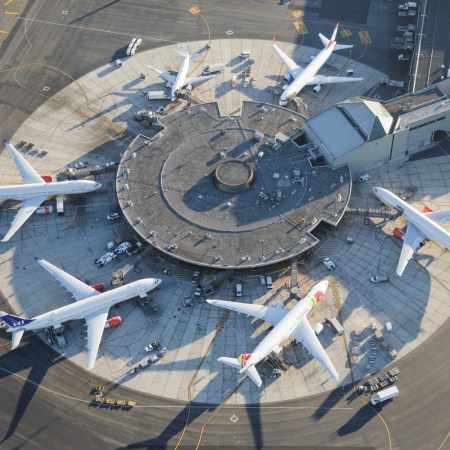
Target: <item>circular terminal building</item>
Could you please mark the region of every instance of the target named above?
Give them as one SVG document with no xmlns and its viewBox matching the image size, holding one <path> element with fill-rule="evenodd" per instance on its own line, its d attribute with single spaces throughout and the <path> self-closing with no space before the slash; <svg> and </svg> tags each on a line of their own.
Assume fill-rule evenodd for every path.
<svg viewBox="0 0 450 450">
<path fill-rule="evenodd" d="M 116 185 L 119 202 L 126 218 L 140 236 L 156 248 L 178 259 L 198 265 L 221 268 L 247 268 L 272 264 L 298 255 L 312 248 L 319 241 L 310 233 L 323 221 L 335 226 L 341 219 L 351 194 L 351 175 L 347 166 L 337 169 L 319 165 L 310 144 L 305 143 L 302 129 L 303 117 L 286 109 L 253 102 L 244 102 L 239 116 L 221 116 L 216 103 L 192 106 L 166 116 L 160 120 L 155 119 L 146 136 L 140 134 L 124 153 L 119 167 Z"/>
</svg>

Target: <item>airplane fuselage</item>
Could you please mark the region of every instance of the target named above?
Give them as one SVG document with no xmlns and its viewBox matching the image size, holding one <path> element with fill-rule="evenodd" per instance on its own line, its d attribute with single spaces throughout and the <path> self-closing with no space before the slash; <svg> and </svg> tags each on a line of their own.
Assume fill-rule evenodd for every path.
<svg viewBox="0 0 450 450">
<path fill-rule="evenodd" d="M 319 291 L 324 295 L 328 286 L 328 281 L 323 281 L 319 283 L 282 318 L 268 334 L 258 345 L 252 353 L 250 358 L 246 362 L 245 366 L 240 371 L 242 374 L 250 365 L 255 365 L 265 358 L 283 341 L 290 337 L 300 322 L 305 319 L 310 310 L 317 304 L 316 295 Z"/>
<path fill-rule="evenodd" d="M 77 180 L 73 181 L 54 182 L 46 183 L 35 183 L 10 186 L 0 186 L 0 199 L 5 200 L 17 200 L 21 201 L 33 197 L 50 197 L 62 194 L 77 194 L 90 192 L 101 188 L 101 184 L 93 181 L 85 180 Z"/>
<path fill-rule="evenodd" d="M 75 319 L 82 319 L 101 308 L 109 307 L 137 296 L 141 293 L 150 291 L 156 288 L 161 283 L 160 279 L 148 278 L 133 282 L 127 285 L 119 287 L 110 291 L 91 296 L 85 299 L 42 314 L 33 318 L 33 321 L 21 327 L 18 323 L 15 328 L 8 328 L 8 332 L 23 330 L 35 330 L 49 327 L 55 324 L 63 323 Z"/>
<path fill-rule="evenodd" d="M 178 92 L 178 91 L 184 87 L 189 67 L 189 60 L 190 58 L 188 53 L 184 58 L 179 71 L 176 78 L 175 82 L 172 87 L 171 92 L 171 100 L 173 101 L 177 98 Z"/>
<path fill-rule="evenodd" d="M 295 97 L 310 81 L 317 73 L 329 58 L 333 51 L 335 46 L 335 42 L 330 42 L 330 45 L 323 49 L 311 62 L 284 91 L 280 98 L 280 105 L 282 106 L 286 105 L 289 99 Z"/>
<path fill-rule="evenodd" d="M 422 213 L 391 192 L 377 186 L 374 190 L 375 195 L 384 203 L 389 206 L 402 210 L 404 215 L 406 216 L 409 222 L 414 224 L 422 233 L 426 235 L 428 239 L 433 240 L 450 249 L 450 233 L 443 228 L 428 217 L 426 213 Z"/>
</svg>

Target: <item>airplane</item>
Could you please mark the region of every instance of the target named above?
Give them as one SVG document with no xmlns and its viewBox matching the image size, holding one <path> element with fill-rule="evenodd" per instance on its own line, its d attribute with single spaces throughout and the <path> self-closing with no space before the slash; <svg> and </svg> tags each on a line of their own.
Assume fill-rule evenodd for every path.
<svg viewBox="0 0 450 450">
<path fill-rule="evenodd" d="M 391 192 L 381 187 L 374 187 L 373 190 L 375 196 L 385 204 L 394 208 L 402 212 L 408 220 L 408 224 L 406 233 L 403 237 L 403 244 L 396 272 L 401 277 L 407 264 L 417 250 L 424 244 L 427 239 L 436 241 L 448 249 L 450 249 L 450 233 L 443 229 L 439 224 L 450 222 L 450 209 L 438 211 L 420 212 Z"/>
<path fill-rule="evenodd" d="M 22 179 L 22 185 L 0 186 L 0 200 L 17 200 L 23 202 L 8 231 L 0 242 L 6 242 L 11 238 L 33 213 L 47 198 L 57 195 L 64 194 L 79 194 L 89 192 L 100 189 L 103 186 L 97 182 L 86 180 L 80 180 L 57 182 L 45 182 L 17 150 L 8 140 L 3 140 L 3 143 L 9 151 L 20 174 Z"/>
<path fill-rule="evenodd" d="M 307 314 L 322 298 L 328 288 L 328 281 L 324 280 L 318 283 L 290 310 L 280 307 L 272 307 L 218 300 L 205 300 L 210 304 L 255 317 L 271 323 L 274 327 L 250 354 L 242 354 L 237 358 L 221 357 L 217 360 L 239 370 L 239 374 L 246 374 L 260 388 L 262 381 L 255 367 L 259 362 L 263 360 L 273 351 L 279 349 L 279 344 L 291 336 L 303 344 L 306 349 L 318 360 L 329 373 L 336 382 L 340 377 L 306 318 Z"/>
<path fill-rule="evenodd" d="M 204 76 L 194 77 L 187 77 L 189 66 L 190 58 L 195 55 L 189 55 L 189 49 L 187 49 L 185 53 L 175 50 L 183 59 L 179 70 L 176 76 L 158 69 L 149 65 L 147 66 L 156 73 L 162 78 L 172 85 L 171 88 L 171 101 L 173 102 L 178 97 L 180 90 L 186 87 L 188 91 L 192 91 L 192 85 L 198 83 L 205 81 L 209 79 L 217 76 L 218 74 Z"/>
<path fill-rule="evenodd" d="M 25 331 L 47 328 L 51 326 L 59 327 L 61 323 L 71 320 L 85 318 L 87 327 L 87 371 L 91 370 L 94 366 L 100 343 L 110 307 L 116 304 L 133 298 L 142 293 L 146 293 L 156 288 L 161 284 L 161 279 L 151 278 L 142 279 L 106 292 L 101 293 L 95 289 L 41 258 L 35 257 L 36 261 L 69 291 L 71 292 L 77 303 L 70 304 L 42 314 L 30 319 L 12 315 L 0 311 L 0 317 L 9 327 L 6 332 L 12 332 L 12 351 L 18 346 Z"/>
<path fill-rule="evenodd" d="M 339 24 L 337 24 L 330 40 L 321 34 L 319 36 L 325 48 L 304 68 L 298 65 L 279 48 L 275 43 L 275 37 L 273 40 L 273 47 L 277 54 L 288 69 L 290 74 L 294 80 L 291 84 L 284 89 L 279 101 L 279 106 L 285 106 L 291 98 L 293 98 L 307 85 L 318 85 L 334 83 L 361 81 L 364 78 L 342 77 L 318 75 L 316 74 L 329 58 L 333 51 L 351 48 L 354 45 L 342 45 L 336 43 L 336 36 Z"/>
</svg>

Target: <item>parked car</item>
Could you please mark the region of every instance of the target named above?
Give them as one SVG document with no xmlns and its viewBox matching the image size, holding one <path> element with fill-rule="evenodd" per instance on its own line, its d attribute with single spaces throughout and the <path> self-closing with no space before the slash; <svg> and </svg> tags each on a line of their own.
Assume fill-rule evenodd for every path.
<svg viewBox="0 0 450 450">
<path fill-rule="evenodd" d="M 259 278 L 260 284 L 261 286 L 265 286 L 266 282 L 265 280 L 265 276 L 264 275 L 260 275 Z"/>
<path fill-rule="evenodd" d="M 166 355 L 168 351 L 169 350 L 165 347 L 161 347 L 158 351 L 157 354 L 160 358 Z"/>
<path fill-rule="evenodd" d="M 374 283 L 384 282 L 388 282 L 389 281 L 389 277 L 387 276 L 372 276 L 370 280 Z"/>
<path fill-rule="evenodd" d="M 327 268 L 327 269 L 331 271 L 337 268 L 337 266 L 332 262 L 330 258 L 325 258 L 321 260 L 323 261 L 322 262 Z"/>
<path fill-rule="evenodd" d="M 271 276 L 267 276 L 266 279 L 266 283 L 267 289 L 272 289 L 273 285 L 272 277 Z"/>
</svg>

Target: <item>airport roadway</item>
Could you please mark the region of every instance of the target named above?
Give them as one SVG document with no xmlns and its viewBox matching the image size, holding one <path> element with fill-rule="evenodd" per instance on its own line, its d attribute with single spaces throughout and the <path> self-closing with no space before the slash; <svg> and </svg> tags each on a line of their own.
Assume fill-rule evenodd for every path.
<svg viewBox="0 0 450 450">
<path fill-rule="evenodd" d="M 395 364 L 401 371 L 398 384 L 401 397 L 376 411 L 353 395 L 350 386 L 344 394 L 341 389 L 326 395 L 313 396 L 299 401 L 279 403 L 268 406 L 225 406 L 215 414 L 212 406 L 192 405 L 190 412 L 187 405 L 139 393 L 113 384 L 105 384 L 104 395 L 109 398 L 133 400 L 138 405 L 128 410 L 94 406 L 91 390 L 103 382 L 53 352 L 34 335 L 26 338 L 20 348 L 13 353 L 9 351 L 9 336 L 2 330 L 0 334 L 0 384 L 2 388 L 2 406 L 0 414 L 0 445 L 2 449 L 25 448 L 119 448 L 162 448 L 176 446 L 179 440 L 182 446 L 202 444 L 205 448 L 214 448 L 219 445 L 254 448 L 287 447 L 300 448 L 321 447 L 366 448 L 437 449 L 446 437 L 448 422 L 448 362 L 450 358 L 449 345 L 439 345 L 450 340 L 450 322 L 443 327 L 421 346 Z"/>
<path fill-rule="evenodd" d="M 90 391 L 103 380 L 92 379 L 90 374 L 56 354 L 35 336 L 24 339 L 20 348 L 10 353 L 10 337 L 0 329 L 0 375 L 1 397 L 0 420 L 0 449 L 109 448 L 162 448 L 176 446 L 180 439 L 181 446 L 202 444 L 204 448 L 235 446 L 241 448 L 278 448 L 284 446 L 294 448 L 368 448 L 427 449 L 448 448 L 448 373 L 450 324 L 448 320 L 431 338 L 396 364 L 401 370 L 399 385 L 401 397 L 383 407 L 379 414 L 352 395 L 351 389 L 268 406 L 224 407 L 216 411 L 210 406 L 193 405 L 190 410 L 186 405 L 128 390 L 119 386 L 105 384 L 105 393 L 109 398 L 135 400 L 138 405 L 128 410 L 92 406 Z M 105 1 L 76 2 L 30 1 L 4 3 L 2 14 L 16 23 L 2 25 L 11 32 L 3 37 L 0 60 L 0 106 L 2 139 L 11 136 L 25 119 L 47 98 L 41 89 L 32 96 L 27 88 L 31 80 L 44 76 L 42 87 L 49 86 L 51 96 L 74 79 L 121 56 L 131 37 L 137 34 L 144 37 L 144 49 L 183 41 L 226 37 L 226 31 L 233 31 L 233 38 L 267 39 L 276 33 L 280 41 L 303 42 L 293 24 L 294 1 L 288 8 L 279 6 L 274 2 L 226 2 L 202 2 L 200 14 L 190 14 L 184 2 L 142 1 L 133 2 Z M 308 45 L 318 45 L 316 32 L 332 29 L 331 22 L 319 19 L 313 1 L 304 21 L 311 30 L 304 41 Z M 370 48 L 364 51 L 364 62 L 382 69 L 382 53 L 377 46 L 370 64 Z M 381 21 L 377 20 L 377 25 L 372 25 L 374 41 Z"/>
</svg>

